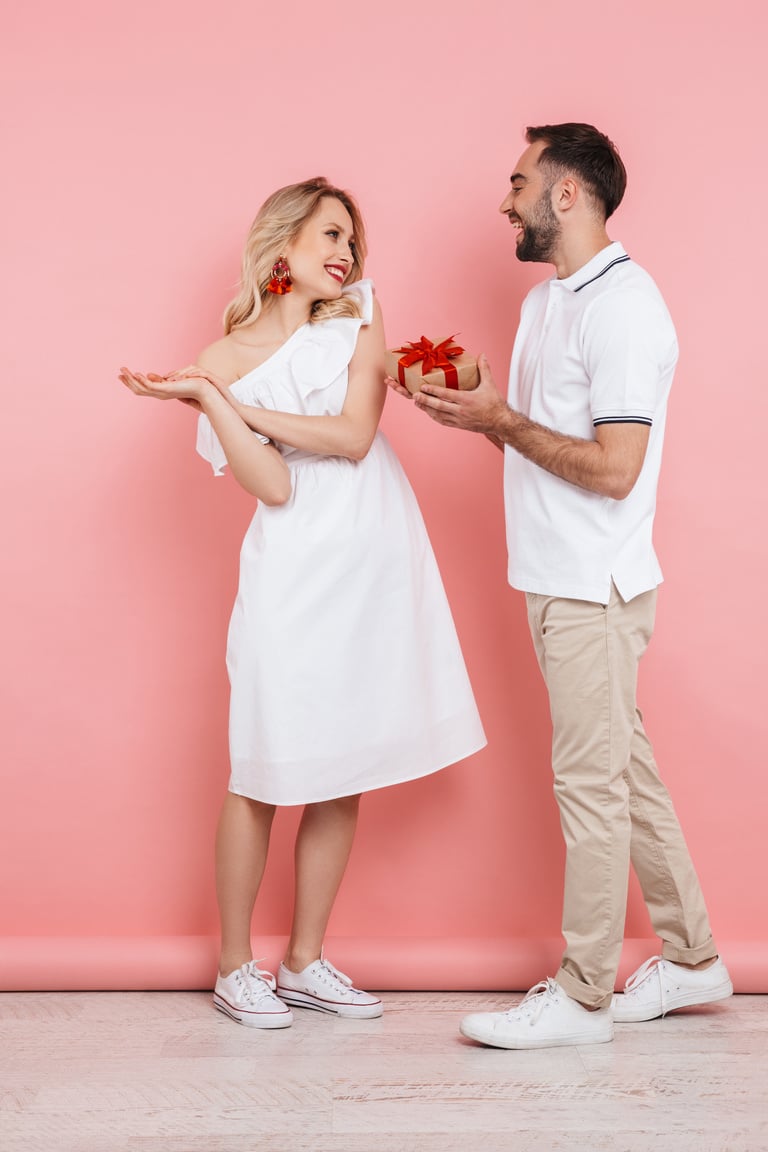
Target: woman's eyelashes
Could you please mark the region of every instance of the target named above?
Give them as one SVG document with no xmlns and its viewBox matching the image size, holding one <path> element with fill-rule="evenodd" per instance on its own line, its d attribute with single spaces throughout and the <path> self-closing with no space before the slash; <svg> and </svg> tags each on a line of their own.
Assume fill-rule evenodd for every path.
<svg viewBox="0 0 768 1152">
<path fill-rule="evenodd" d="M 348 242 L 348 249 L 353 259 L 356 259 L 357 251 L 354 239 L 350 239 Z M 336 229 L 330 229 L 326 231 L 326 235 L 335 240 L 340 239 L 340 231 Z"/>
</svg>

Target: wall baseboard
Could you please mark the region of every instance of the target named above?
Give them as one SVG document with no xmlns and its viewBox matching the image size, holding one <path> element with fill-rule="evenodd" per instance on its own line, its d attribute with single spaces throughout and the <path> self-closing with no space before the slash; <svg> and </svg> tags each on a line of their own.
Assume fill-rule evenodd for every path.
<svg viewBox="0 0 768 1152">
<path fill-rule="evenodd" d="M 210 989 L 215 979 L 218 941 L 216 936 L 190 936 L 102 937 L 0 937 L 0 989 L 7 991 L 187 990 Z M 489 991 L 521 991 L 557 970 L 562 947 L 561 938 L 397 937 L 330 937 L 326 943 L 327 954 L 337 967 L 352 974 L 357 985 L 378 990 Z M 757 941 L 720 941 L 723 957 L 731 974 L 736 993 L 768 994 L 768 939 Z M 660 948 L 657 939 L 626 939 L 617 981 L 620 987 L 629 973 Z M 263 966 L 275 971 L 284 950 L 286 936 L 260 937 L 255 955 L 264 958 Z"/>
</svg>

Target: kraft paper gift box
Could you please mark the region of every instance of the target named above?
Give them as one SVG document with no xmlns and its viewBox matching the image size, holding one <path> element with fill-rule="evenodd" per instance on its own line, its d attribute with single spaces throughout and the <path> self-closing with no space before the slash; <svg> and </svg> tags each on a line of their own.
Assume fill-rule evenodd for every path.
<svg viewBox="0 0 768 1152">
<path fill-rule="evenodd" d="M 386 366 L 389 375 L 396 379 L 412 394 L 419 392 L 423 382 L 442 387 L 471 390 L 479 384 L 479 373 L 476 360 L 453 342 L 452 337 L 434 343 L 423 335 L 419 341 L 406 344 L 399 348 L 387 351 Z"/>
</svg>

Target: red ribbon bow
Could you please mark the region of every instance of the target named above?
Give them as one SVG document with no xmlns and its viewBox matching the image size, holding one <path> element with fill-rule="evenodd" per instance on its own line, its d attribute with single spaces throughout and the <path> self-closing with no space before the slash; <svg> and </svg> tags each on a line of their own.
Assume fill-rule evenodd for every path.
<svg viewBox="0 0 768 1152">
<path fill-rule="evenodd" d="M 461 347 L 452 343 L 453 335 L 436 345 L 423 335 L 418 342 L 410 343 L 394 351 L 407 353 L 398 360 L 398 373 L 400 384 L 405 386 L 405 369 L 423 360 L 422 375 L 425 376 L 437 368 L 444 371 L 446 387 L 458 389 L 458 374 L 455 366 L 450 363 L 450 359 L 460 356 L 465 350 Z"/>
</svg>

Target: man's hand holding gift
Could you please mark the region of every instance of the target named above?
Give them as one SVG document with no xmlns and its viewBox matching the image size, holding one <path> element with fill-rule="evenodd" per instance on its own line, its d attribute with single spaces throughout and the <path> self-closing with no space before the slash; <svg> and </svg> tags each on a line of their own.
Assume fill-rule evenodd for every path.
<svg viewBox="0 0 768 1152">
<path fill-rule="evenodd" d="M 471 391 L 459 391 L 440 387 L 430 383 L 423 385 L 421 391 L 414 396 L 415 403 L 437 422 L 450 427 L 491 435 L 497 432 L 500 423 L 508 409 L 505 401 L 496 388 L 486 357 L 482 355 L 478 358 L 479 385 Z"/>
<path fill-rule="evenodd" d="M 482 353 L 478 359 L 479 383 L 472 390 L 446 388 L 429 381 L 421 382 L 419 390 L 413 394 L 395 378 L 389 376 L 386 383 L 399 394 L 414 399 L 415 403 L 433 420 L 446 426 L 485 434 L 502 451 L 504 445 L 498 434 L 510 410 L 497 389 L 486 356 Z"/>
</svg>

